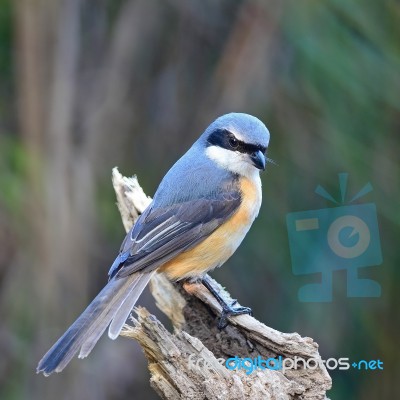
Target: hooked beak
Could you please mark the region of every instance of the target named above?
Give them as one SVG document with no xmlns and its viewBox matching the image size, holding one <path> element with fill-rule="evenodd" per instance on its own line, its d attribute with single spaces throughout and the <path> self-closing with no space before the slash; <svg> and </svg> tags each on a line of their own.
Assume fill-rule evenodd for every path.
<svg viewBox="0 0 400 400">
<path fill-rule="evenodd" d="M 253 153 L 252 153 L 250 157 L 252 162 L 255 167 L 261 170 L 265 170 L 266 162 L 265 155 L 259 150 Z"/>
</svg>

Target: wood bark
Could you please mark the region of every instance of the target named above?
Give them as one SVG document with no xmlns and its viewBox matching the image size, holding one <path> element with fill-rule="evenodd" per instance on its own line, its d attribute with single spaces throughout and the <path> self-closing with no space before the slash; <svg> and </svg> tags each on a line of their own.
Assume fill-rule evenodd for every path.
<svg viewBox="0 0 400 400">
<path fill-rule="evenodd" d="M 135 309 L 137 317 L 131 317 L 133 325 L 125 325 L 121 335 L 138 341 L 146 355 L 151 376 L 150 383 L 162 399 L 295 399 L 326 399 L 326 391 L 331 388 L 331 380 L 318 352 L 318 345 L 311 338 L 303 337 L 296 333 L 283 333 L 267 326 L 249 315 L 242 315 L 230 318 L 228 326 L 221 331 L 217 326 L 221 306 L 201 283 L 172 283 L 161 274 L 156 274 L 149 285 L 159 309 L 167 315 L 171 321 L 174 328 L 172 334 L 152 315 L 144 307 Z M 113 184 L 116 192 L 118 205 L 124 226 L 127 232 L 152 199 L 145 195 L 136 177 L 128 178 L 122 176 L 115 167 L 113 171 Z M 222 361 L 237 356 L 236 360 L 231 362 L 232 367 L 241 359 L 248 358 L 246 365 L 250 366 L 250 360 L 259 359 L 267 360 L 271 358 L 284 360 L 285 366 L 297 362 L 297 368 L 285 369 L 256 369 L 252 371 L 244 368 L 228 369 Z M 229 294 L 216 281 L 212 282 L 226 300 L 232 300 Z M 304 361 L 309 363 L 310 368 L 305 368 Z"/>
</svg>

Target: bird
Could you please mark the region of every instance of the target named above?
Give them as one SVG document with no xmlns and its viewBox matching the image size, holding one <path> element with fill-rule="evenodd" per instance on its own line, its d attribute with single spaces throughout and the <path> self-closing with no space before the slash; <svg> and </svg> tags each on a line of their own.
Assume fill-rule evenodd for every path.
<svg viewBox="0 0 400 400">
<path fill-rule="evenodd" d="M 199 280 L 208 288 L 222 306 L 220 325 L 224 327 L 227 317 L 252 312 L 249 307 L 234 307 L 235 303 L 227 304 L 210 283 L 207 273 L 225 263 L 236 250 L 246 235 L 259 212 L 262 200 L 260 172 L 265 170 L 268 159 L 266 153 L 271 135 L 264 123 L 254 116 L 243 113 L 229 113 L 219 117 L 211 123 L 183 156 L 174 164 L 161 181 L 151 202 L 139 217 L 123 241 L 119 252 L 108 273 L 108 282 L 105 286 L 78 318 L 50 349 L 38 363 L 37 372 L 48 376 L 55 372 L 61 372 L 79 351 L 78 359 L 87 357 L 108 326 L 108 335 L 112 340 L 117 338 L 140 295 L 155 273 L 164 273 L 171 281 Z"/>
</svg>

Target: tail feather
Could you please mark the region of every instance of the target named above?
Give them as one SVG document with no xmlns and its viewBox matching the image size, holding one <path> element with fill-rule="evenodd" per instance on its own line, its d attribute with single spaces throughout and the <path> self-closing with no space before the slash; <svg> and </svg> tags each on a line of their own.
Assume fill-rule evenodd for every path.
<svg viewBox="0 0 400 400">
<path fill-rule="evenodd" d="M 124 320 L 121 321 L 121 325 L 115 337 L 110 337 L 115 340 L 118 336 L 126 320 L 140 295 L 148 283 L 153 273 L 148 274 L 138 274 L 134 275 L 134 279 L 131 283 L 128 290 L 126 290 L 115 305 L 116 306 L 110 308 L 107 313 L 102 318 L 98 318 L 97 320 L 85 337 L 85 341 L 83 343 L 78 357 L 83 358 L 87 357 L 110 323 L 113 324 L 115 319 L 120 313 L 121 309 L 127 310 Z M 130 301 L 132 297 L 135 298 L 135 302 Z M 127 304 L 129 298 L 129 306 Z M 126 308 L 130 307 L 128 311 Z"/>
<path fill-rule="evenodd" d="M 134 292 L 136 284 L 141 281 L 142 274 L 133 274 L 124 279 L 112 279 L 102 290 L 85 310 L 64 334 L 51 348 L 40 361 L 37 368 L 37 373 L 43 372 L 46 377 L 54 372 L 61 372 L 79 350 L 82 347 L 80 356 L 84 357 L 88 355 L 124 302 L 129 295 Z M 137 297 L 139 297 L 143 287 Z"/>
<path fill-rule="evenodd" d="M 155 272 L 145 274 L 141 275 L 140 278 L 130 292 L 114 316 L 109 328 L 108 336 L 112 339 L 116 339 L 119 335 L 121 331 L 124 324 L 137 301 L 139 297 L 147 285 L 150 280 L 152 276 Z"/>
<path fill-rule="evenodd" d="M 122 291 L 116 295 L 112 302 L 107 309 L 105 309 L 99 317 L 95 319 L 86 333 L 82 338 L 80 348 L 80 352 L 77 358 L 83 358 L 87 357 L 108 326 L 121 305 L 129 294 L 135 287 L 136 280 L 134 280 L 126 290 Z"/>
</svg>

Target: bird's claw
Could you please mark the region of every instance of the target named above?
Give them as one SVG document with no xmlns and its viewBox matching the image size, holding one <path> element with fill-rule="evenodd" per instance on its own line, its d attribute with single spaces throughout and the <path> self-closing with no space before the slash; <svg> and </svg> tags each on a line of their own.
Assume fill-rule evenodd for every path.
<svg viewBox="0 0 400 400">
<path fill-rule="evenodd" d="M 228 317 L 233 316 L 234 316 L 245 314 L 249 314 L 251 317 L 253 314 L 251 308 L 247 307 L 244 307 L 240 306 L 235 308 L 233 307 L 237 302 L 237 300 L 234 300 L 230 306 L 224 306 L 222 310 L 218 324 L 218 328 L 222 330 L 223 329 L 228 325 Z"/>
</svg>

